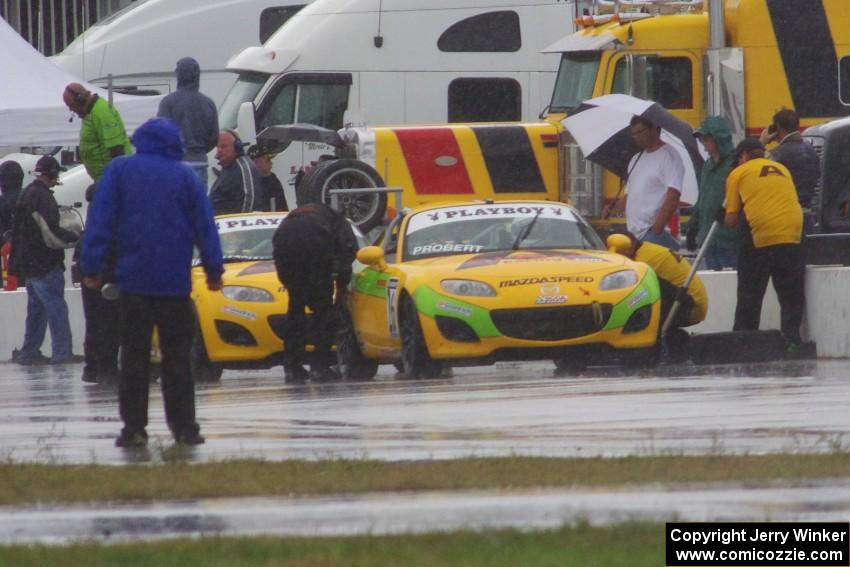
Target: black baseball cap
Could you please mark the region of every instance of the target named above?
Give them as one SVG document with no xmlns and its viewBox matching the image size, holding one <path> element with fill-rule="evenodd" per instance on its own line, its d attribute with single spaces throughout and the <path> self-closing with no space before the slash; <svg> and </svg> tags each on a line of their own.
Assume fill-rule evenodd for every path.
<svg viewBox="0 0 850 567">
<path fill-rule="evenodd" d="M 67 168 L 63 167 L 56 159 L 49 155 L 45 155 L 40 158 L 36 164 L 34 171 L 37 173 L 47 174 L 49 177 L 58 178 L 60 172 L 67 171 Z"/>
<path fill-rule="evenodd" d="M 763 156 L 765 149 L 764 145 L 756 138 L 745 138 L 735 147 L 734 160 L 736 163 L 744 152 L 750 153 L 757 152 Z"/>
</svg>

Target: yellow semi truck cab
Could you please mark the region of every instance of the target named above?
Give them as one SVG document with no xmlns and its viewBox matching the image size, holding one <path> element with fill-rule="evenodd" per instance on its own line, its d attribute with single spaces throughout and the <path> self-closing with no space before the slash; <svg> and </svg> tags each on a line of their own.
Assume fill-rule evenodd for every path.
<svg viewBox="0 0 850 567">
<path fill-rule="evenodd" d="M 611 93 L 623 93 L 657 101 L 679 117 L 696 127 L 706 115 L 719 114 L 730 120 L 736 141 L 746 135 L 756 135 L 771 122 L 772 115 L 781 107 L 796 108 L 804 127 L 847 114 L 850 101 L 850 10 L 847 0 L 730 0 L 693 1 L 594 1 L 595 10 L 576 19 L 579 29 L 544 50 L 562 54 L 547 121 L 558 122 L 587 99 Z M 578 165 L 590 169 L 564 172 L 562 192 L 589 217 L 599 217 L 605 202 L 614 199 L 619 189 L 619 179 L 594 167 Z M 580 164 L 582 155 L 566 134 L 562 150 L 564 164 Z"/>
</svg>

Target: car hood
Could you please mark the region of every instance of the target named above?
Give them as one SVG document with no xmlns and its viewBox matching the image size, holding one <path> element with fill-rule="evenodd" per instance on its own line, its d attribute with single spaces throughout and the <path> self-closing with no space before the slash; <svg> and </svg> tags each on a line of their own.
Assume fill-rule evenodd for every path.
<svg viewBox="0 0 850 567">
<path fill-rule="evenodd" d="M 600 250 L 519 250 L 448 256 L 410 262 L 429 271 L 438 271 L 442 275 L 453 272 L 460 278 L 512 278 L 577 274 L 591 274 L 597 272 L 609 272 L 622 267 L 631 261 L 620 255 Z"/>
<path fill-rule="evenodd" d="M 258 287 L 266 289 L 280 286 L 273 260 L 257 261 L 233 262 L 225 264 L 225 270 L 222 276 L 223 285 L 242 285 Z M 197 266 L 194 270 L 196 277 L 201 278 L 205 278 L 203 268 Z"/>
</svg>

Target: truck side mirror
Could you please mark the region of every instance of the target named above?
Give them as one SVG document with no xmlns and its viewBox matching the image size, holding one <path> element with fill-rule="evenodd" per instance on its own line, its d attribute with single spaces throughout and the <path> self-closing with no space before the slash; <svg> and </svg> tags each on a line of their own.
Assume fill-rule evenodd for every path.
<svg viewBox="0 0 850 567">
<path fill-rule="evenodd" d="M 256 140 L 256 129 L 254 104 L 251 102 L 243 102 L 239 108 L 237 116 L 237 128 L 241 140 L 247 144 L 252 143 Z"/>
</svg>

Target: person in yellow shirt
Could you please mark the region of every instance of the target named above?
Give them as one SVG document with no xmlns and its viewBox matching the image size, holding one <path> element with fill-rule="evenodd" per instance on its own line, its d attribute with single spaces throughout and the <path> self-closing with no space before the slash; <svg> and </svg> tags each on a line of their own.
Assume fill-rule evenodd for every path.
<svg viewBox="0 0 850 567">
<path fill-rule="evenodd" d="M 739 252 L 737 299 L 734 330 L 758 330 L 762 303 L 768 280 L 772 279 L 781 306 L 781 331 L 790 350 L 801 344 L 800 328 L 805 300 L 804 295 L 805 267 L 801 242 L 803 216 L 792 177 L 788 169 L 780 163 L 764 158 L 765 148 L 758 139 L 745 139 L 737 145 L 735 156 L 736 168 L 729 174 L 726 184 L 726 205 L 724 219 L 725 226 L 734 227 L 742 222 L 744 230 Z"/>
<path fill-rule="evenodd" d="M 653 269 L 658 277 L 661 294 L 661 322 L 665 320 L 680 289 L 684 284 L 691 270 L 691 263 L 666 247 L 646 241 L 640 241 L 631 233 L 626 231 L 610 235 L 607 240 L 607 246 L 610 251 L 618 253 L 636 261 L 645 263 Z M 670 328 L 679 328 L 694 325 L 704 320 L 708 309 L 708 294 L 699 277 L 695 275 L 688 287 Z"/>
</svg>

